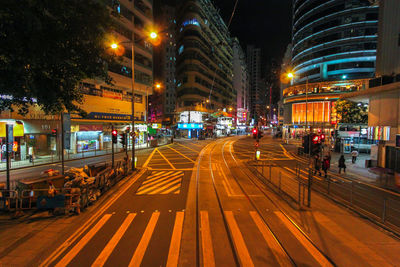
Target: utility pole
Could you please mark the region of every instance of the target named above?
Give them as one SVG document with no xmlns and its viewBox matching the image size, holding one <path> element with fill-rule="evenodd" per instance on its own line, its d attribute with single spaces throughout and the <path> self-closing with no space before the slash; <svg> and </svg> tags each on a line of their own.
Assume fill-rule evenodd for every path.
<svg viewBox="0 0 400 267">
<path fill-rule="evenodd" d="M 112 168 L 114 168 L 114 141 L 112 140 L 111 144 L 112 142 Z M 114 131 L 114 127 L 112 123 L 111 125 L 111 131 L 112 135 Z"/>
<path fill-rule="evenodd" d="M 62 111 L 61 113 L 61 152 L 62 168 L 62 175 L 64 175 L 65 171 L 64 152 L 64 145 L 65 147 L 64 140 L 64 116 Z"/>
<path fill-rule="evenodd" d="M 13 125 L 9 124 L 6 124 L 6 162 L 7 166 L 6 171 L 6 177 L 7 189 L 9 192 L 10 188 L 10 176 L 11 160 L 11 156 L 13 145 Z"/>
</svg>

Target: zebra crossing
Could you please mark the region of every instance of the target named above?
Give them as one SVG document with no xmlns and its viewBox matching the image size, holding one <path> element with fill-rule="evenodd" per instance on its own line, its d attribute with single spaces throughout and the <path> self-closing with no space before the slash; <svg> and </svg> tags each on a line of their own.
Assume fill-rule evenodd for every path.
<svg viewBox="0 0 400 267">
<path fill-rule="evenodd" d="M 184 175 L 184 171 L 153 171 L 142 183 L 136 192 L 137 195 L 145 195 L 166 194 L 179 194 L 181 189 L 182 179 Z"/>
<path fill-rule="evenodd" d="M 151 251 L 148 249 L 153 239 L 159 241 L 156 235 L 157 227 L 161 227 L 165 231 L 170 232 L 170 239 L 165 240 L 169 246 L 167 257 L 162 259 L 163 265 L 170 267 L 178 265 L 181 243 L 185 211 L 178 211 L 174 213 L 163 213 L 163 216 L 174 216 L 176 220 L 172 220 L 170 226 L 160 222 L 161 211 L 153 211 L 150 217 L 145 217 L 141 214 L 131 213 L 121 216 L 114 214 L 105 214 L 93 225 L 91 229 L 82 236 L 79 241 L 70 245 L 68 252 L 53 261 L 54 266 L 58 267 L 65 266 L 71 266 L 78 260 L 91 254 L 93 255 L 93 262 L 90 263 L 91 266 L 141 266 L 145 258 L 146 254 L 151 258 Z M 201 223 L 202 256 L 205 261 L 210 262 L 210 266 L 215 266 L 215 261 L 214 254 L 223 248 L 215 246 L 215 234 L 213 235 L 210 227 L 211 219 L 207 210 L 200 211 Z M 118 253 L 122 243 L 126 242 L 126 238 L 136 231 L 138 226 L 144 218 L 145 225 L 144 231 L 140 233 L 140 240 L 135 247 L 122 246 L 130 254 L 126 262 L 113 262 L 112 257 L 113 253 Z M 239 253 L 243 251 L 247 252 L 247 263 L 252 263 L 252 258 L 249 253 L 249 247 L 243 239 L 244 233 L 239 229 L 237 220 L 232 211 L 224 212 L 229 216 L 228 227 L 235 230 L 234 239 L 235 244 L 239 250 Z M 251 211 L 248 215 L 244 215 L 252 221 L 264 237 L 267 228 L 256 213 Z M 282 257 L 284 253 L 277 248 L 274 240 L 270 238 L 270 240 L 265 239 L 264 249 L 270 246 L 283 254 L 277 255 L 271 254 L 272 258 Z M 99 236 L 104 236 L 106 232 L 111 232 L 100 246 L 94 244 Z M 111 218 L 118 216 L 118 223 Z"/>
</svg>

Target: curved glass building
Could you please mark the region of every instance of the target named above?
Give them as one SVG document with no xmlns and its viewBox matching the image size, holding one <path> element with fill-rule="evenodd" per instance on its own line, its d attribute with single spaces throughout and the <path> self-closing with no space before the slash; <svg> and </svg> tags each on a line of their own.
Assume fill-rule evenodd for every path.
<svg viewBox="0 0 400 267">
<path fill-rule="evenodd" d="M 298 125 L 308 125 L 322 128 L 335 124 L 334 103 L 343 93 L 365 89 L 369 79 L 374 76 L 375 68 L 377 41 L 378 13 L 378 6 L 372 4 L 372 0 L 293 0 L 292 56 L 291 67 L 294 75 L 290 86 L 283 91 L 285 110 L 285 124 Z"/>
</svg>

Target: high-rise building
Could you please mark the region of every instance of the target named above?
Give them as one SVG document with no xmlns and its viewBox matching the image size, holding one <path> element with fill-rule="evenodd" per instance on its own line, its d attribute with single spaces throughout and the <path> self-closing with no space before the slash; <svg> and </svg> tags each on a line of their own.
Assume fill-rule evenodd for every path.
<svg viewBox="0 0 400 267">
<path fill-rule="evenodd" d="M 369 105 L 368 122 L 368 133 L 367 131 L 368 144 L 378 144 L 376 149 L 371 149 L 371 154 L 372 164 L 377 166 L 394 170 L 397 174 L 395 175 L 400 175 L 400 162 L 399 158 L 400 152 L 400 16 L 400 1 L 396 0 L 383 0 L 379 2 L 379 20 L 377 57 L 376 78 L 370 80 L 369 88 L 363 91 L 353 92 L 345 96 L 352 101 Z"/>
<path fill-rule="evenodd" d="M 247 65 L 249 74 L 250 96 L 250 111 L 251 117 L 257 121 L 260 117 L 265 116 L 265 90 L 262 85 L 261 74 L 261 49 L 256 47 L 250 44 L 247 48 Z"/>
<path fill-rule="evenodd" d="M 172 124 L 176 105 L 176 79 L 175 75 L 176 67 L 176 24 L 175 7 L 161 3 L 155 10 L 155 20 L 156 24 L 166 28 L 166 29 L 161 35 L 162 40 L 159 46 L 154 48 L 154 61 L 158 63 L 154 67 L 155 84 L 160 86 L 160 88 L 155 87 L 154 93 L 151 99 L 149 108 L 150 112 L 151 121 L 163 122 L 166 124 Z"/>
<path fill-rule="evenodd" d="M 236 105 L 236 92 L 234 92 L 232 85 L 232 51 L 229 32 L 217 9 L 211 0 L 189 0 L 185 1 L 180 1 L 177 11 L 177 27 L 178 31 L 177 42 L 177 91 L 178 111 L 198 110 L 207 111 L 214 111 L 232 108 Z"/>
<path fill-rule="evenodd" d="M 249 114 L 249 77 L 247 69 L 246 58 L 245 54 L 243 50 L 240 45 L 238 38 L 233 38 L 232 42 L 233 54 L 233 87 L 237 94 L 237 117 L 239 123 L 246 123 Z"/>
<path fill-rule="evenodd" d="M 367 88 L 369 78 L 374 76 L 375 68 L 377 41 L 378 7 L 368 0 L 354 0 L 350 1 L 344 0 L 329 1 L 319 0 L 298 0 L 293 2 L 292 57 L 291 61 L 293 77 L 291 85 L 283 91 L 285 110 L 285 124 L 301 126 L 298 130 L 309 127 L 313 129 L 321 128 L 328 129 L 337 122 L 334 115 L 334 103 L 342 94 Z"/>
</svg>

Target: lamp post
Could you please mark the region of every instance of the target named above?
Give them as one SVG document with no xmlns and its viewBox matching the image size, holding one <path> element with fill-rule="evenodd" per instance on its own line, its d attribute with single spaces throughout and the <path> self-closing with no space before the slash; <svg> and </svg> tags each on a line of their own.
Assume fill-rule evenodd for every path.
<svg viewBox="0 0 400 267">
<path fill-rule="evenodd" d="M 139 40 L 135 41 L 135 37 L 133 33 L 131 41 L 126 41 L 118 43 L 119 44 L 115 43 L 111 44 L 111 48 L 113 49 L 117 49 L 119 45 L 124 44 L 131 44 L 131 95 L 132 93 L 131 105 L 132 111 L 131 109 L 132 129 L 133 133 L 135 130 L 135 107 L 134 109 L 135 97 L 134 91 L 135 83 L 135 77 L 134 75 L 135 71 L 134 67 L 135 57 L 134 59 L 135 53 L 135 46 L 136 42 L 138 42 L 142 40 L 143 39 L 137 39 Z M 132 170 L 135 170 L 136 166 L 135 165 L 135 138 L 133 135 L 132 142 Z M 152 31 L 149 35 L 150 38 L 154 40 L 158 37 L 158 34 Z"/>
</svg>

